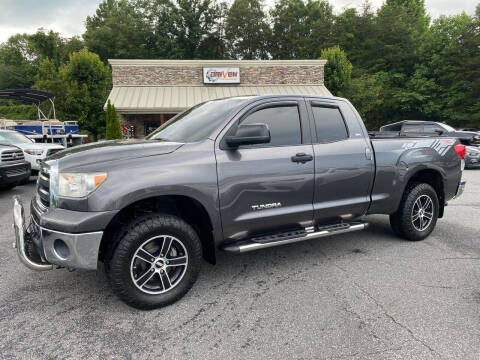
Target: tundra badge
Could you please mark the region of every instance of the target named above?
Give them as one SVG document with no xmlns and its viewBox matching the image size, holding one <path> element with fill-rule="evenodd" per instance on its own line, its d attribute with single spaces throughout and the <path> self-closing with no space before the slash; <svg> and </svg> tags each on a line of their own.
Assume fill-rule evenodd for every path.
<svg viewBox="0 0 480 360">
<path fill-rule="evenodd" d="M 256 205 L 252 205 L 251 207 L 253 211 L 268 209 L 281 207 L 283 205 L 279 202 L 275 202 L 277 203 L 260 204 Z"/>
</svg>

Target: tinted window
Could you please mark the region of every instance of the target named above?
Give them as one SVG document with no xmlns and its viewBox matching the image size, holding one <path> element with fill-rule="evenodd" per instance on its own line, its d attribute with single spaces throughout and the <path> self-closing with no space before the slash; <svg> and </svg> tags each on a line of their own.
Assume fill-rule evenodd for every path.
<svg viewBox="0 0 480 360">
<path fill-rule="evenodd" d="M 326 142 L 330 142 L 342 140 L 348 138 L 348 133 L 342 116 L 338 108 L 334 108 L 322 107 L 316 106 L 312 107 L 313 112 L 318 140 L 320 143 Z"/>
<path fill-rule="evenodd" d="M 424 132 L 429 133 L 435 133 L 437 130 L 445 132 L 446 131 L 439 126 L 434 124 L 425 124 L 424 127 Z"/>
<path fill-rule="evenodd" d="M 392 131 L 397 132 L 401 131 L 401 128 L 402 124 L 400 123 L 396 123 L 394 124 L 386 125 L 381 127 L 380 130 L 381 131 Z"/>
<path fill-rule="evenodd" d="M 299 114 L 297 106 L 282 106 L 280 107 L 276 107 L 261 109 L 247 116 L 241 123 L 244 124 L 257 124 L 262 123 L 267 125 L 270 130 L 271 139 L 270 143 L 263 145 L 270 146 L 293 145 L 301 144 L 301 131 Z"/>
<path fill-rule="evenodd" d="M 402 129 L 403 132 L 414 132 L 418 133 L 423 131 L 423 127 L 422 125 L 406 124 L 405 124 Z"/>
</svg>

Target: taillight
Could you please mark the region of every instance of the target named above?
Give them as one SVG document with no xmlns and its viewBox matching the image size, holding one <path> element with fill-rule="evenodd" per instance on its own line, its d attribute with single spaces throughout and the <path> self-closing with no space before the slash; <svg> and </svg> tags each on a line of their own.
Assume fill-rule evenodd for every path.
<svg viewBox="0 0 480 360">
<path fill-rule="evenodd" d="M 466 149 L 465 145 L 460 144 L 456 144 L 454 147 L 456 152 L 457 152 L 458 156 L 463 160 L 465 157 L 466 153 Z"/>
</svg>

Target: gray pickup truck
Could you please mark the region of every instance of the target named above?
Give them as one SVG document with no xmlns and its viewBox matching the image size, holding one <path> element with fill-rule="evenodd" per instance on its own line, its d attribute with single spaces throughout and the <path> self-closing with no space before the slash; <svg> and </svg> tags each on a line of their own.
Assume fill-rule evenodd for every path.
<svg viewBox="0 0 480 360">
<path fill-rule="evenodd" d="M 14 215 L 17 251 L 22 262 L 33 270 L 49 270 L 55 266 L 96 270 L 101 260 L 113 291 L 124 301 L 135 308 L 150 309 L 168 305 L 181 297 L 194 285 L 203 258 L 214 264 L 217 250 L 237 253 L 366 229 L 365 214 L 388 214 L 395 234 L 409 240 L 422 240 L 432 232 L 448 201 L 462 193 L 465 184 L 462 180 L 462 160 L 466 148 L 450 138 L 370 138 L 358 113 L 347 100 L 332 97 L 290 96 L 273 95 L 236 97 L 204 102 L 174 117 L 144 140 L 112 141 L 85 145 L 58 152 L 44 163 L 39 175 L 36 194 L 31 203 L 31 218 L 25 223 L 21 201 L 14 198 Z"/>
</svg>

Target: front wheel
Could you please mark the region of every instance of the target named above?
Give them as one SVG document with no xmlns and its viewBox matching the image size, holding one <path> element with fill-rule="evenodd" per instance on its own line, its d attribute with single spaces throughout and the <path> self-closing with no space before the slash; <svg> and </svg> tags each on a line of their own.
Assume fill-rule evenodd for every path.
<svg viewBox="0 0 480 360">
<path fill-rule="evenodd" d="M 438 218 L 439 208 L 439 202 L 437 194 L 433 187 L 425 183 L 416 183 L 409 186 L 403 195 L 402 200 L 398 209 L 394 214 L 390 215 L 390 221 L 392 229 L 397 235 L 412 241 L 417 241 L 422 240 L 429 236 L 434 229 Z"/>
<path fill-rule="evenodd" d="M 161 307 L 171 304 L 185 295 L 195 282 L 199 272 L 202 258 L 202 248 L 198 236 L 191 226 L 181 219 L 175 216 L 158 214 L 150 214 L 134 220 L 132 224 L 128 225 L 120 239 L 111 259 L 106 264 L 108 278 L 115 293 L 125 302 L 131 306 L 140 309 L 152 309 Z"/>
</svg>

